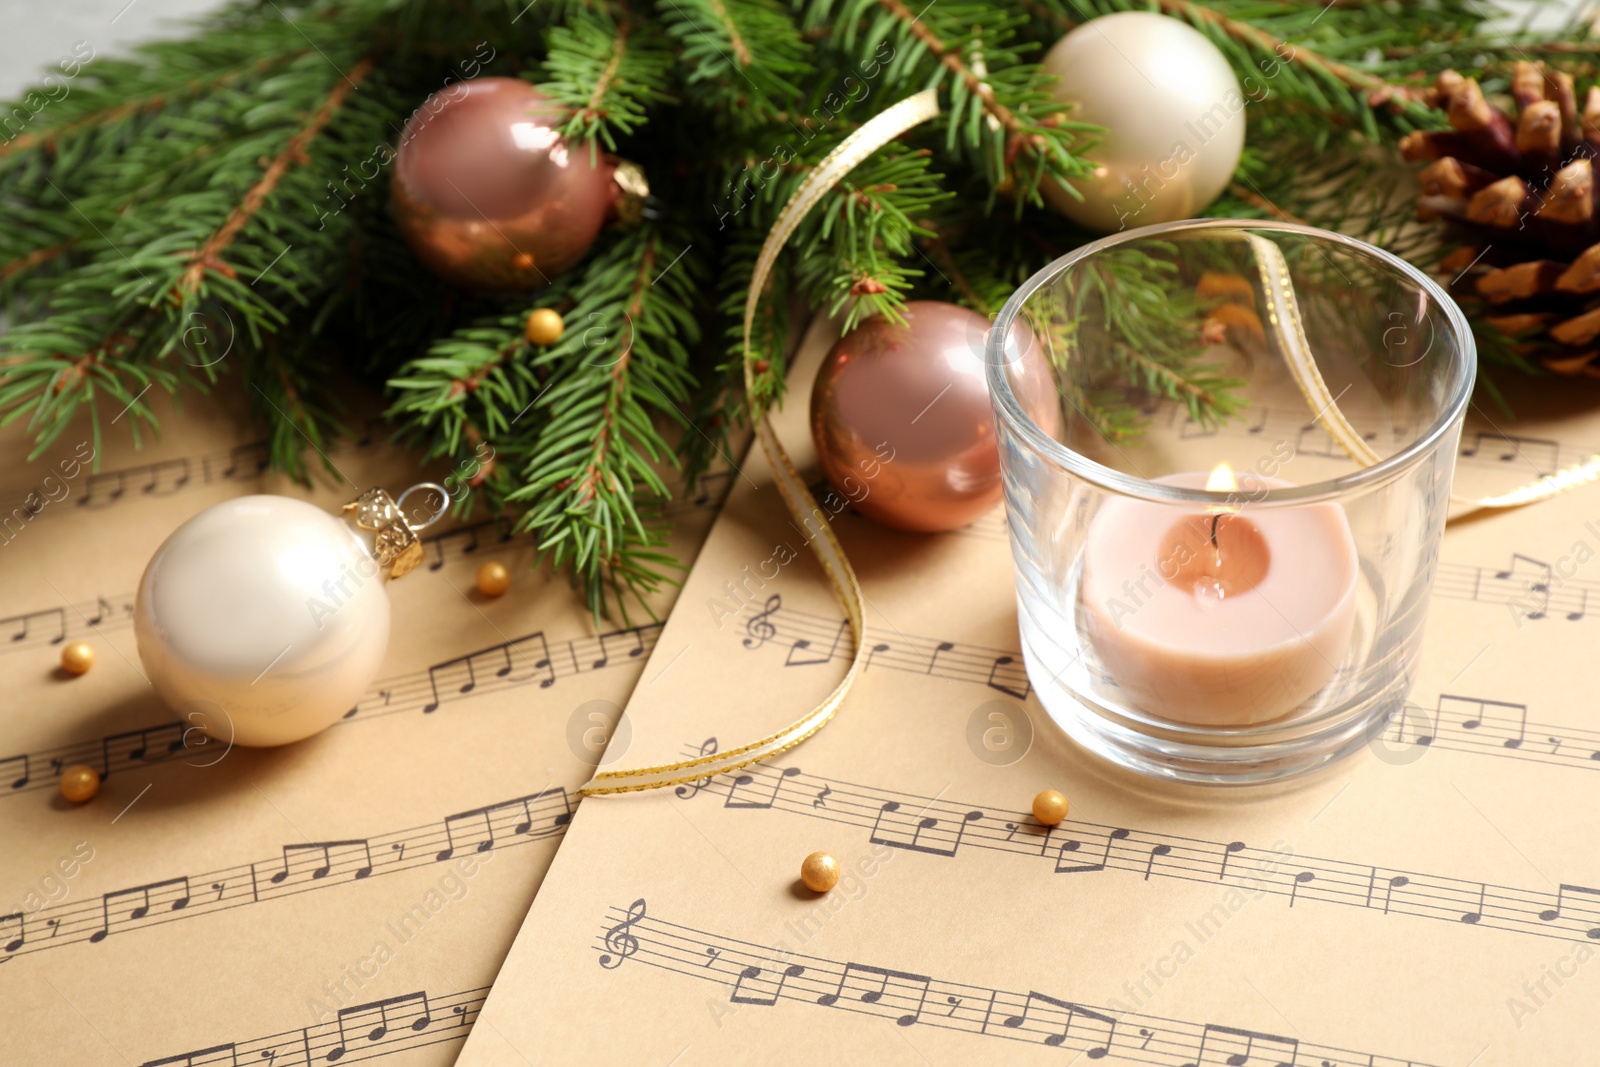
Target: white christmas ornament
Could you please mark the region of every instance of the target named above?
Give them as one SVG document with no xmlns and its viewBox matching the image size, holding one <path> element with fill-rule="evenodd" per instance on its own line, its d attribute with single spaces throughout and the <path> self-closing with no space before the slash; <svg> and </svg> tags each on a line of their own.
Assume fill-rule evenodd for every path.
<svg viewBox="0 0 1600 1067">
<path fill-rule="evenodd" d="M 134 623 L 139 655 L 158 695 L 185 720 L 221 741 L 253 746 L 281 745 L 305 738 L 335 723 L 354 706 L 377 674 L 387 646 L 390 608 L 384 582 L 413 568 L 423 553 L 415 531 L 430 523 L 407 524 L 396 501 L 374 489 L 346 507 L 343 520 L 301 500 L 269 495 L 244 496 L 209 508 L 182 524 L 157 550 L 144 572 L 135 598 Z"/>
<path fill-rule="evenodd" d="M 1103 139 L 1086 153 L 1097 168 L 1093 176 L 1071 182 L 1083 198 L 1075 197 L 1058 182 L 1047 180 L 1040 190 L 1051 206 L 1082 226 L 1104 232 L 1193 217 L 1215 200 L 1229 182 L 1238 165 L 1244 141 L 1246 99 L 1224 55 L 1198 31 L 1173 18 L 1149 12 L 1125 12 L 1094 19 L 1068 33 L 1043 58 L 1042 69 L 1060 78 L 1054 91 L 1059 99 L 1078 104 L 1071 118 L 1106 127 Z"/>
</svg>

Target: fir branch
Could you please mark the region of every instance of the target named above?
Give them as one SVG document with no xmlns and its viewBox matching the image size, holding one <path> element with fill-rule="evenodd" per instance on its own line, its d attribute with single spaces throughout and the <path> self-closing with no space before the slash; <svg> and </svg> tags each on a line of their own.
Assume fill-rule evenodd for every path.
<svg viewBox="0 0 1600 1067">
<path fill-rule="evenodd" d="M 538 81 L 541 91 L 562 105 L 570 114 L 559 130 L 570 140 L 617 150 L 617 138 L 631 134 L 644 125 L 650 108 L 670 99 L 668 92 L 673 58 L 663 35 L 650 24 L 635 24 L 626 17 L 616 22 L 602 9 L 579 9 L 564 27 L 553 29 L 548 36 L 548 49 Z"/>
<path fill-rule="evenodd" d="M 176 86 L 150 90 L 142 95 L 91 111 L 37 132 L 22 133 L 0 145 L 0 159 L 39 147 L 55 153 L 62 139 L 129 118 L 158 111 L 177 101 L 218 91 L 248 77 L 260 75 L 306 54 L 307 50 L 303 48 L 281 54 L 261 57 L 244 66 L 207 77 L 193 79 Z M 9 110 L 0 104 L 0 110 Z"/>
<path fill-rule="evenodd" d="M 718 126 L 752 130 L 770 121 L 804 93 L 800 80 L 808 71 L 809 48 L 785 10 L 774 0 L 664 0 L 665 6 L 656 9 L 667 33 L 678 41 L 684 91 Z"/>
<path fill-rule="evenodd" d="M 372 72 L 375 61 L 368 57 L 363 59 L 336 83 L 327 98 L 301 129 L 291 137 L 280 153 L 265 167 L 261 176 L 247 191 L 225 220 L 190 257 L 177 284 L 176 295 L 186 299 L 197 294 L 207 272 L 217 272 L 231 279 L 237 277 L 237 272 L 223 261 L 222 255 L 261 209 L 290 168 L 309 164 L 308 148 L 334 118 L 346 100 Z"/>
</svg>

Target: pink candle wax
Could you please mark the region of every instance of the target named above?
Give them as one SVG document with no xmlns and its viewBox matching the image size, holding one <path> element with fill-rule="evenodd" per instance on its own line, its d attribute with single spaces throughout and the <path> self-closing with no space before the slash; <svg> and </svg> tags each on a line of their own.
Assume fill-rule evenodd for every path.
<svg viewBox="0 0 1600 1067">
<path fill-rule="evenodd" d="M 1284 509 L 1202 510 L 1117 497 L 1105 502 L 1090 524 L 1085 543 L 1081 596 L 1089 642 L 1129 705 L 1166 719 L 1209 726 L 1238 726 L 1267 721 L 1287 714 L 1328 683 L 1347 651 L 1353 630 L 1358 556 L 1343 508 L 1331 503 Z M 1205 488 L 1205 473 L 1180 473 L 1156 481 L 1186 488 Z M 1293 483 L 1263 478 L 1267 488 L 1287 488 Z"/>
</svg>

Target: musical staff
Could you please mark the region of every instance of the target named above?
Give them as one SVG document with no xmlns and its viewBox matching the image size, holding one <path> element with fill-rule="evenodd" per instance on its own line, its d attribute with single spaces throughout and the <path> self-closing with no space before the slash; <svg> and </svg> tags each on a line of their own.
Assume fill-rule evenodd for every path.
<svg viewBox="0 0 1600 1067">
<path fill-rule="evenodd" d="M 131 592 L 98 596 L 94 599 L 59 607 L 43 608 L 0 618 L 0 654 L 87 637 L 99 633 L 131 627 L 135 595 Z M 428 561 L 424 571 L 440 571 L 446 563 L 464 559 L 486 546 L 500 548 L 529 544 L 526 538 L 519 539 L 509 524 L 498 520 L 486 520 L 421 538 Z M 664 516 L 676 516 L 697 508 L 718 508 L 728 488 L 725 472 L 703 474 L 697 484 L 715 489 L 716 493 L 704 488 L 691 498 L 680 497 L 663 509 Z M 642 655 L 635 645 L 618 654 L 633 657 Z M 628 630 L 607 636 L 631 636 L 635 631 Z"/>
<path fill-rule="evenodd" d="M 1600 731 L 1530 720 L 1526 704 L 1446 693 L 1431 708 L 1411 701 L 1396 711 L 1379 737 L 1385 743 L 1402 747 L 1417 745 L 1445 750 L 1521 759 L 1553 766 L 1600 770 Z M 986 648 L 924 636 L 895 633 L 893 641 L 869 643 L 868 668 L 885 668 L 979 684 L 1021 700 L 1031 692 L 1019 651 Z M 761 612 L 775 633 L 762 647 L 789 649 L 816 639 L 803 636 L 834 632 L 838 625 L 833 619 L 769 603 Z M 831 658 L 847 662 L 847 649 L 835 648 Z M 797 665 L 791 650 L 789 667 L 825 661 L 820 657 Z"/>
<path fill-rule="evenodd" d="M 176 877 L 104 893 L 98 898 L 63 902 L 28 913 L 0 916 L 0 962 L 54 947 L 83 942 L 94 943 L 151 926 L 314 890 L 326 886 L 352 883 L 399 871 L 430 866 L 456 856 L 560 837 L 569 824 L 574 806 L 565 788 L 559 786 L 446 817 L 436 822 L 361 839 L 285 845 L 280 856 L 209 872 Z M 53 927 L 48 938 L 27 933 Z"/>
<path fill-rule="evenodd" d="M 270 442 L 263 440 L 190 457 L 181 457 L 107 470 L 84 473 L 69 500 L 78 507 L 96 510 L 114 505 L 124 500 L 172 495 L 188 487 L 238 481 L 258 480 L 270 467 Z M 337 441 L 327 451 L 337 455 L 354 454 L 370 447 L 374 438 L 389 431 L 382 418 L 368 421 L 359 437 Z M 25 508 L 29 497 L 41 495 L 37 488 L 0 493 L 0 512 L 8 513 L 15 507 Z M 66 512 L 66 508 L 46 507 L 36 512 L 35 519 Z"/>
<path fill-rule="evenodd" d="M 1042 825 L 1027 812 L 962 803 L 806 774 L 798 767 L 761 764 L 715 778 L 685 801 L 703 795 L 723 798 L 723 808 L 783 811 L 862 829 L 874 843 L 949 861 L 968 848 L 999 852 L 1050 863 L 1053 874 L 1086 877 L 1118 872 L 1141 880 L 1168 879 L 1236 887 L 1284 898 L 1291 908 L 1315 901 L 1361 908 L 1383 915 L 1403 915 L 1539 937 L 1581 942 L 1600 941 L 1600 889 L 1567 884 L 1557 891 L 1524 888 L 1251 847 L 1240 841 L 1222 842 L 1068 820 L 1053 828 Z M 741 791 L 767 791 L 771 804 L 751 805 L 737 802 Z M 815 807 L 811 798 L 825 788 L 830 795 L 826 807 Z M 885 813 L 892 813 L 896 824 L 886 830 Z"/>
<path fill-rule="evenodd" d="M 871 642 L 867 670 L 879 667 L 956 680 L 972 681 L 1023 700 L 1031 690 L 1019 651 L 992 649 L 934 638 L 895 633 L 892 641 Z M 762 641 L 753 642 L 746 636 L 742 645 L 753 652 L 769 646 L 785 650 L 787 657 L 785 667 L 797 669 L 834 659 L 848 660 L 849 649 L 839 640 L 840 620 L 784 607 L 780 594 L 773 594 L 758 610 L 747 606 L 746 615 L 760 615 L 762 632 L 771 631 Z"/>
<path fill-rule="evenodd" d="M 1105 1058 L 1170 1067 L 1222 1066 L 1299 1067 L 1310 1064 L 1376 1067 L 1425 1067 L 1415 1061 L 1315 1044 L 1304 1040 L 1211 1023 L 1198 1023 L 1089 1006 L 1033 990 L 1024 993 L 973 985 L 878 965 L 791 953 L 665 920 L 650 914 L 643 897 L 625 908 L 608 908 L 594 946 L 603 968 L 647 966 L 727 988 L 730 1003 L 770 1009 L 782 1001 L 852 1012 L 893 1022 L 901 1027 L 930 1026 L 979 1036 L 1033 1043 L 1076 1052 L 1092 1060 Z M 613 934 L 622 924 L 627 926 L 632 950 L 620 960 L 612 948 Z"/>
<path fill-rule="evenodd" d="M 145 1061 L 140 1067 L 248 1067 L 259 1063 L 270 1067 L 315 1067 L 333 1062 L 344 1063 L 380 1058 L 427 1046 L 464 1039 L 487 998 L 489 986 L 434 997 L 421 990 L 341 1009 L 334 1021 Z"/>
<path fill-rule="evenodd" d="M 631 655 L 632 648 L 652 649 L 663 624 L 657 623 L 573 639 L 551 646 L 541 630 L 501 642 L 406 675 L 378 680 L 336 726 L 376 717 L 420 711 L 429 715 L 445 704 L 475 696 L 533 685 L 543 689 L 579 674 L 641 662 L 642 656 Z M 0 756 L 0 797 L 30 790 L 55 788 L 62 767 L 78 763 L 89 764 L 104 778 L 191 754 L 214 759 L 207 745 L 217 745 L 191 724 L 169 722 L 86 741 L 74 742 L 35 753 Z M 629 652 L 607 658 L 607 642 L 627 644 Z"/>
</svg>

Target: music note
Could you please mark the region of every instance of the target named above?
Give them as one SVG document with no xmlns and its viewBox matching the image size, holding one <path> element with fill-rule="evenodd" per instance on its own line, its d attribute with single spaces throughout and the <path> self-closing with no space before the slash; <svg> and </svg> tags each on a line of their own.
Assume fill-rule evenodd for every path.
<svg viewBox="0 0 1600 1067">
<path fill-rule="evenodd" d="M 228 1043 L 160 1059 L 147 1061 L 140 1067 L 176 1067 L 180 1065 L 184 1067 L 237 1067 L 237 1055 L 235 1043 Z"/>
<path fill-rule="evenodd" d="M 78 506 L 88 506 L 92 503 L 96 503 L 96 489 L 105 486 L 104 498 L 97 503 L 108 505 L 117 501 L 124 494 L 126 471 L 108 471 L 89 475 L 85 482 L 84 494 L 78 498 Z"/>
<path fill-rule="evenodd" d="M 96 602 L 96 612 L 94 616 L 85 620 L 88 626 L 99 626 L 104 620 L 108 612 L 114 612 L 113 605 L 102 597 L 97 597 Z"/>
<path fill-rule="evenodd" d="M 637 629 L 628 629 L 600 635 L 599 639 L 600 651 L 600 656 L 593 664 L 593 669 L 598 670 L 607 666 L 610 656 L 606 648 L 606 643 L 608 639 L 619 637 L 632 637 L 636 645 L 626 653 L 629 658 L 638 658 L 644 651 L 642 632 Z"/>
<path fill-rule="evenodd" d="M 497 676 L 506 677 L 513 683 L 531 681 L 535 675 L 543 673 L 547 675 L 539 679 L 539 688 L 551 688 L 557 680 L 552 658 L 544 631 L 537 631 L 511 641 L 501 649 L 504 653 L 506 663 L 496 672 Z M 511 653 L 514 648 L 517 652 L 516 660 L 519 665 L 531 665 L 533 673 L 525 676 L 513 675 L 512 657 Z M 492 653 L 496 650 L 492 648 L 483 651 Z"/>
<path fill-rule="evenodd" d="M 1587 589 L 1579 589 L 1581 597 L 1578 607 L 1574 610 L 1569 612 L 1566 617 L 1568 621 L 1580 621 L 1586 616 L 1587 608 Z"/>
<path fill-rule="evenodd" d="M 1550 605 L 1551 569 L 1549 563 L 1518 553 L 1513 553 L 1511 567 L 1507 570 L 1496 572 L 1496 578 L 1503 580 L 1516 580 L 1520 573 L 1522 580 L 1522 595 L 1529 598 L 1529 603 L 1516 605 L 1524 609 L 1521 614 L 1526 618 L 1536 620 L 1545 618 Z"/>
<path fill-rule="evenodd" d="M 391 844 L 391 850 L 398 852 L 396 863 L 403 863 L 406 845 L 406 842 L 397 842 Z"/>
<path fill-rule="evenodd" d="M 1469 924 L 1476 924 L 1482 920 L 1484 913 L 1487 885 L 1480 885 L 1478 908 L 1474 911 L 1467 912 L 1461 915 L 1460 921 Z"/>
<path fill-rule="evenodd" d="M 283 884 L 291 875 L 295 856 L 304 855 L 312 865 L 309 871 L 309 878 L 314 881 L 328 877 L 337 865 L 332 854 L 335 849 L 350 853 L 349 862 L 365 861 L 352 868 L 352 875 L 356 880 L 370 876 L 373 867 L 368 840 L 363 839 L 347 840 L 282 846 L 284 861 L 283 869 L 273 874 L 269 880 L 272 884 Z M 316 853 L 320 853 L 321 864 L 316 863 Z"/>
<path fill-rule="evenodd" d="M 1578 898 L 1587 914 L 1581 917 L 1580 925 L 1587 926 L 1585 936 L 1590 939 L 1600 939 L 1600 889 L 1563 883 L 1559 885 L 1555 908 L 1539 912 L 1539 917 L 1542 921 L 1549 922 L 1565 916 L 1569 904 L 1568 895 Z"/>
<path fill-rule="evenodd" d="M 951 995 L 946 997 L 946 1001 L 950 1004 L 950 1010 L 946 1013 L 946 1017 L 952 1017 L 963 1001 L 959 998 Z"/>
<path fill-rule="evenodd" d="M 0 916 L 0 930 L 4 930 L 8 925 L 15 924 L 15 936 L 4 942 L 3 948 L 6 953 L 14 953 L 26 943 L 25 920 L 24 912 L 18 912 Z"/>
<path fill-rule="evenodd" d="M 9 782 L 10 789 L 23 789 L 31 781 L 31 759 L 27 754 L 0 759 L 0 783 Z"/>
<path fill-rule="evenodd" d="M 746 623 L 746 636 L 742 641 L 743 648 L 754 650 L 759 648 L 776 636 L 777 630 L 771 621 L 771 616 L 781 609 L 782 601 L 780 594 L 774 594 L 766 600 L 762 611 L 752 616 Z"/>
<path fill-rule="evenodd" d="M 1219 873 L 1219 881 L 1225 878 L 1229 861 L 1233 854 L 1244 850 L 1246 847 L 1245 843 L 1241 841 L 1234 841 L 1227 844 L 1224 849 L 1223 858 Z"/>
<path fill-rule="evenodd" d="M 945 641 L 941 641 L 937 645 L 929 661 L 926 673 L 930 675 L 934 673 L 940 654 L 953 650 L 955 646 L 953 642 Z"/>
<path fill-rule="evenodd" d="M 1244 1067 L 1249 1064 L 1258 1044 L 1272 1046 L 1259 1062 L 1277 1067 L 1296 1067 L 1299 1043 L 1298 1039 L 1212 1024 L 1205 1024 L 1195 1062 L 1186 1063 L 1184 1067 L 1202 1067 L 1207 1061 L 1207 1045 L 1211 1046 L 1222 1058 L 1216 1061 L 1231 1067 Z M 1239 1037 L 1245 1040 L 1241 1051 L 1238 1042 Z"/>
<path fill-rule="evenodd" d="M 798 639 L 792 643 L 785 661 L 785 667 L 815 665 L 829 662 L 836 656 L 848 630 L 848 620 L 843 620 L 840 624 L 826 652 L 816 652 L 810 639 Z"/>
<path fill-rule="evenodd" d="M 214 899 L 214 902 L 220 900 L 226 888 L 226 883 L 216 882 L 218 883 L 212 883 L 211 888 L 217 891 L 217 895 Z"/>
<path fill-rule="evenodd" d="M 1292 907 L 1297 897 L 1299 887 L 1313 881 L 1315 877 L 1314 872 L 1308 871 L 1300 871 L 1293 878 L 1291 884 L 1291 892 L 1289 906 Z"/>
<path fill-rule="evenodd" d="M 454 1014 L 460 1017 L 460 1025 L 465 1026 L 467 1023 L 468 1005 L 454 1005 L 451 1010 Z"/>
<path fill-rule="evenodd" d="M 244 470 L 249 477 L 258 476 L 265 472 L 270 463 L 270 455 L 267 445 L 262 441 L 234 447 L 230 452 L 230 463 L 221 473 L 222 478 L 231 479 Z"/>
<path fill-rule="evenodd" d="M 1055 1020 L 1048 1018 L 1060 1012 L 1066 1013 L 1058 1032 L 1048 1032 L 1042 1042 L 1049 1047 L 1059 1047 L 1067 1038 L 1075 1018 L 1081 1017 L 1099 1024 L 1105 1028 L 1103 1039 L 1098 1033 L 1087 1054 L 1090 1059 L 1104 1058 L 1108 1053 L 1115 1034 L 1116 1021 L 1108 1016 L 1076 1004 L 1031 991 L 1027 995 L 1022 1015 L 1005 1018 L 1002 1025 L 1011 1029 L 1021 1029 L 1031 1015 L 1047 1017 L 1046 1031 L 1053 1031 Z"/>
<path fill-rule="evenodd" d="M 1140 1049 L 1145 1049 L 1157 1032 L 1144 1028 L 1140 1028 L 1137 1034 L 1145 1039 L 1140 1045 Z"/>
<path fill-rule="evenodd" d="M 1442 721 L 1446 714 L 1468 716 L 1460 722 L 1463 730 L 1474 731 L 1503 722 L 1515 725 L 1516 731 L 1506 730 L 1507 736 L 1500 742 L 1504 748 L 1519 749 L 1525 741 L 1528 710 L 1526 704 L 1486 700 L 1469 697 L 1442 694 L 1438 699 L 1438 710 Z M 1504 718 L 1489 714 L 1497 710 L 1508 712 Z"/>
<path fill-rule="evenodd" d="M 875 820 L 869 842 L 926 854 L 953 857 L 958 850 L 967 826 L 983 817 L 982 811 L 969 811 L 958 820 L 943 820 L 918 813 L 902 815 L 899 801 L 883 803 Z M 908 828 L 911 832 L 909 837 L 905 834 Z"/>
<path fill-rule="evenodd" d="M 749 809 L 772 809 L 784 783 L 801 772 L 800 767 L 785 767 L 772 779 L 770 792 L 765 791 L 765 782 L 758 784 L 754 775 L 748 773 L 740 774 L 736 777 L 724 802 L 724 808 Z"/>
<path fill-rule="evenodd" d="M 0 621 L 0 627 L 20 621 L 22 627 L 10 637 L 13 642 L 26 641 L 30 636 L 32 622 L 36 619 L 48 620 L 54 615 L 56 634 L 49 639 L 48 644 L 59 644 L 64 641 L 66 634 L 66 608 L 57 608 L 32 612 L 21 616 L 14 616 Z"/>
<path fill-rule="evenodd" d="M 991 688 L 1012 696 L 1020 700 L 1026 698 L 1031 690 L 1025 671 L 1011 655 L 1002 655 L 993 660 L 986 683 Z M 1003 671 L 1008 677 L 1004 680 L 1000 679 Z"/>
<path fill-rule="evenodd" d="M 1395 890 L 1406 887 L 1410 884 L 1410 877 L 1403 875 L 1398 875 L 1389 878 L 1387 882 L 1383 910 L 1384 915 L 1389 913 L 1393 896 Z"/>
<path fill-rule="evenodd" d="M 139 895 L 143 901 L 129 910 L 126 921 L 133 922 L 146 918 L 159 904 L 166 905 L 166 911 L 176 911 L 185 908 L 190 902 L 189 880 L 185 875 L 131 888 L 102 894 L 103 923 L 101 928 L 90 935 L 90 943 L 99 943 L 107 937 L 113 925 L 112 906 L 115 899 Z M 166 895 L 171 899 L 164 899 L 161 890 L 170 890 Z"/>
<path fill-rule="evenodd" d="M 705 950 L 707 957 L 704 967 L 710 967 L 712 963 L 716 961 L 720 955 L 720 950 L 714 947 L 707 947 Z"/>
<path fill-rule="evenodd" d="M 929 976 L 847 962 L 835 992 L 819 996 L 816 1003 L 829 1007 L 844 997 L 853 976 L 876 976 L 876 984 L 869 978 L 858 978 L 858 989 L 850 990 L 860 1002 L 870 1004 L 908 999 L 915 993 L 916 1010 L 898 1015 L 896 1021 L 899 1026 L 910 1026 L 917 1022 L 921 1015 L 931 981 Z M 891 981 L 897 984 L 891 992 Z"/>
<path fill-rule="evenodd" d="M 102 741 L 103 770 L 108 776 L 118 768 L 118 763 L 133 764 L 162 759 L 184 748 L 184 725 L 176 722 L 166 725 L 108 735 Z"/>
<path fill-rule="evenodd" d="M 819 792 L 813 802 L 813 808 L 822 808 L 826 807 L 826 798 L 832 793 L 831 786 L 825 785 L 823 789 Z"/>
<path fill-rule="evenodd" d="M 1144 880 L 1148 881 L 1151 875 L 1156 858 L 1170 854 L 1172 850 L 1172 846 L 1165 844 L 1157 844 L 1150 851 L 1148 858 Z"/>
<path fill-rule="evenodd" d="M 639 945 L 638 939 L 632 933 L 633 928 L 646 917 L 647 907 L 645 898 L 639 898 L 630 905 L 622 922 L 610 928 L 605 934 L 604 943 L 608 952 L 599 956 L 599 963 L 603 968 L 614 969 L 638 951 Z"/>
<path fill-rule="evenodd" d="M 368 1042 L 376 1042 L 385 1037 L 394 1026 L 390 1018 L 391 1009 L 408 1008 L 405 1012 L 397 1010 L 393 1013 L 401 1018 L 400 1024 L 414 1032 L 419 1032 L 431 1025 L 431 1015 L 426 994 L 421 991 L 339 1009 L 336 1017 L 339 1033 L 338 1044 L 326 1054 L 327 1062 L 336 1062 L 346 1054 L 349 1048 L 347 1025 L 359 1033 L 361 1028 L 367 1030 L 365 1037 Z M 413 1007 L 417 1018 L 405 1022 Z"/>
<path fill-rule="evenodd" d="M 1114 843 L 1128 839 L 1131 832 L 1125 829 L 1113 829 L 1107 836 L 1104 853 L 1099 863 L 1067 864 L 1066 859 L 1069 853 L 1077 853 L 1084 843 L 1076 839 L 1070 839 L 1063 841 L 1058 851 L 1054 873 L 1058 874 L 1063 873 L 1097 872 L 1107 870 Z"/>
<path fill-rule="evenodd" d="M 149 466 L 150 480 L 141 490 L 144 494 L 153 494 L 159 491 L 166 493 L 174 492 L 185 486 L 190 481 L 190 469 L 189 460 L 181 458 L 155 463 Z"/>
<path fill-rule="evenodd" d="M 801 965 L 795 964 L 787 967 L 779 973 L 775 985 L 768 979 L 757 982 L 765 973 L 762 968 L 753 965 L 745 967 L 740 973 L 730 996 L 730 1003 L 770 1006 L 775 1005 L 781 995 L 786 979 L 804 974 L 805 968 Z M 746 992 L 747 984 L 758 990 L 765 988 L 765 992 Z"/>
</svg>

